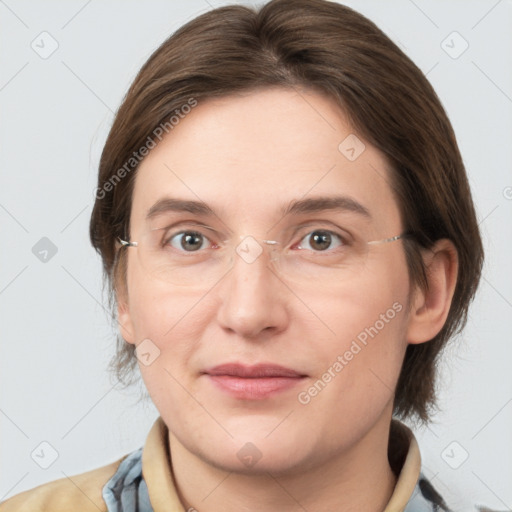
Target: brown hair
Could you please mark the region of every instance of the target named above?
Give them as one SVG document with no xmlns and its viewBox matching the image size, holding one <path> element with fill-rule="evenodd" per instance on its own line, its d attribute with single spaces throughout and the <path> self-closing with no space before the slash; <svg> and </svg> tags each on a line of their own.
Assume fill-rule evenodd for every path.
<svg viewBox="0 0 512 512">
<path fill-rule="evenodd" d="M 402 418 L 415 416 L 426 423 L 435 404 L 435 379 L 438 357 L 447 340 L 464 327 L 469 306 L 478 285 L 483 259 L 483 248 L 465 170 L 451 124 L 436 93 L 421 71 L 374 23 L 348 7 L 324 0 L 273 0 L 257 10 L 242 6 L 225 6 L 200 15 L 180 28 L 155 51 L 141 69 L 120 106 L 101 155 L 96 199 L 90 222 L 90 241 L 101 256 L 113 318 L 116 314 L 116 293 L 125 283 L 126 251 L 118 251 L 114 239 L 128 235 L 134 177 L 142 149 L 161 124 L 169 126 L 169 118 L 192 102 L 270 86 L 305 87 L 317 91 L 335 101 L 346 115 L 354 130 L 386 155 L 392 167 L 392 185 L 399 203 L 404 229 L 415 236 L 404 241 L 411 282 L 426 286 L 425 271 L 419 248 L 429 248 L 438 239 L 449 238 L 458 250 L 459 267 L 457 283 L 447 321 L 439 334 L 429 342 L 408 346 L 395 394 L 394 414 Z M 118 379 L 126 385 L 132 384 L 136 362 L 133 346 L 118 336 L 117 354 L 110 364 Z"/>
</svg>

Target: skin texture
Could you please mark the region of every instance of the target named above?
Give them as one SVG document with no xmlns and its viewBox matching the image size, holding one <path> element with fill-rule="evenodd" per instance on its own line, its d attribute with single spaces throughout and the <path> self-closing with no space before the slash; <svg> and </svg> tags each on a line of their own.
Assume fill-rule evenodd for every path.
<svg viewBox="0 0 512 512">
<path fill-rule="evenodd" d="M 347 272 L 341 281 L 288 283 L 270 270 L 264 254 L 250 264 L 236 257 L 233 269 L 205 291 L 170 286 L 147 274 L 134 248 L 128 251 L 127 289 L 119 288 L 119 326 L 125 340 L 136 345 L 149 338 L 161 353 L 149 366 L 138 363 L 147 389 L 169 430 L 169 441 L 177 487 L 184 504 L 200 511 L 229 510 L 383 510 L 397 483 L 386 457 L 394 391 L 407 344 L 427 342 L 441 329 L 449 309 L 458 264 L 452 244 L 444 239 L 424 256 L 430 266 L 428 294 L 410 286 L 402 241 L 372 246 L 362 272 Z M 239 242 L 243 234 L 260 239 L 275 239 L 284 228 L 312 220 L 340 225 L 347 221 L 370 241 L 401 234 L 402 223 L 390 183 L 388 164 L 383 154 L 364 140 L 366 148 L 354 162 L 347 159 L 337 147 L 353 131 L 335 104 L 315 91 L 271 88 L 199 103 L 142 162 L 136 176 L 131 217 L 131 240 L 137 240 L 146 229 L 145 214 L 163 196 L 205 201 L 219 216 L 208 220 L 183 212 L 176 220 L 199 220 L 224 233 L 227 225 Z M 240 400 L 218 389 L 201 370 L 227 362 L 279 364 L 307 375 L 299 385 L 262 400 Z M 292 200 L 337 193 L 352 197 L 371 211 L 371 221 L 353 214 L 328 211 L 283 219 L 278 209 Z M 350 347 L 353 340 L 366 328 L 374 325 L 395 303 L 403 307 L 306 405 L 299 402 L 297 394 L 311 387 Z M 249 468 L 236 455 L 246 443 L 253 443 L 262 457 Z"/>
</svg>

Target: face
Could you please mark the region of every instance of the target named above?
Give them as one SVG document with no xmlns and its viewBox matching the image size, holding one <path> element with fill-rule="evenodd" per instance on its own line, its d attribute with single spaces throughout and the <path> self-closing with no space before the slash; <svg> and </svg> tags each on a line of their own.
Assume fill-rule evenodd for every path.
<svg viewBox="0 0 512 512">
<path fill-rule="evenodd" d="M 219 254 L 228 239 L 233 249 L 248 235 L 252 245 L 240 246 L 253 252 L 260 246 L 265 250 L 250 263 L 237 251 L 232 262 L 213 284 L 204 285 L 200 279 L 214 256 L 206 256 L 191 270 L 189 284 L 171 282 L 160 272 L 149 272 L 140 257 L 141 247 L 127 249 L 127 294 L 119 299 L 119 319 L 124 340 L 141 346 L 148 355 L 139 365 L 147 390 L 176 442 L 201 459 L 227 471 L 284 473 L 325 463 L 335 454 L 348 453 L 377 428 L 383 433 L 389 428 L 394 390 L 406 348 L 409 281 L 402 241 L 367 245 L 363 242 L 385 239 L 400 234 L 403 226 L 392 190 L 388 163 L 379 151 L 361 137 L 354 143 L 353 130 L 332 101 L 314 92 L 271 88 L 199 103 L 145 158 L 138 169 L 134 188 L 130 232 L 131 241 L 144 240 L 150 229 L 179 224 L 171 233 L 194 229 L 205 236 L 199 240 L 189 238 L 205 254 Z M 148 211 L 163 198 L 205 202 L 215 214 L 162 211 L 148 221 Z M 339 208 L 295 211 L 283 216 L 283 210 L 294 201 L 344 196 Z M 262 240 L 278 240 L 283 251 L 276 267 Z M 172 238 L 172 251 L 187 251 L 183 233 Z"/>
</svg>

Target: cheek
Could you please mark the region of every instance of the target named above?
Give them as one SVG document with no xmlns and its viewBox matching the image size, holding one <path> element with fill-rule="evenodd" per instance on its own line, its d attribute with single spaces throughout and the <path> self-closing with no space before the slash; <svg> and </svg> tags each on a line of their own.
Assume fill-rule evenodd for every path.
<svg viewBox="0 0 512 512">
<path fill-rule="evenodd" d="M 333 450 L 341 435 L 346 443 L 361 433 L 366 432 L 391 405 L 406 346 L 403 340 L 405 333 L 405 308 L 401 302 L 392 300 L 391 296 L 377 300 L 368 300 L 361 302 L 362 296 L 355 298 L 353 294 L 338 301 L 338 311 L 323 310 L 331 320 L 331 327 L 335 332 L 335 336 L 324 338 L 325 343 L 315 354 L 317 361 L 315 374 L 304 388 L 300 389 L 297 398 L 300 409 L 296 417 L 310 423 L 309 428 L 316 430 L 318 439 L 323 439 L 327 443 L 334 443 Z M 329 306 L 334 308 L 336 300 Z"/>
<path fill-rule="evenodd" d="M 159 411 L 169 415 L 168 424 L 174 424 L 175 418 L 182 417 L 179 408 L 186 404 L 193 409 L 193 402 L 184 390 L 189 388 L 187 370 L 191 367 L 190 362 L 201 338 L 202 324 L 206 319 L 204 311 L 199 315 L 201 308 L 197 306 L 198 298 L 189 296 L 183 291 L 174 293 L 161 284 L 147 279 L 136 279 L 134 274 L 132 281 L 132 287 L 130 299 L 130 310 L 137 343 L 143 342 L 151 355 L 150 363 L 146 365 L 142 356 L 139 360 L 139 367 L 142 378 L 152 400 Z"/>
<path fill-rule="evenodd" d="M 322 311 L 327 319 L 332 335 L 322 347 L 318 347 L 323 354 L 322 359 L 326 370 L 332 366 L 336 361 L 341 362 L 347 380 L 346 384 L 352 384 L 356 387 L 355 380 L 371 379 L 371 370 L 380 370 L 388 368 L 393 374 L 400 365 L 406 345 L 405 338 L 407 320 L 405 315 L 407 294 L 387 292 L 372 296 L 368 293 L 360 294 L 344 294 L 337 300 L 325 301 Z M 384 372 L 390 377 L 389 371 Z"/>
<path fill-rule="evenodd" d="M 137 259 L 133 258 L 128 261 L 127 278 L 129 296 L 130 314 L 134 330 L 139 341 L 146 337 L 154 339 L 155 343 L 170 333 L 180 318 L 185 319 L 187 313 L 193 306 L 193 297 L 187 298 L 187 294 L 182 291 L 174 292 L 164 282 L 149 278 L 141 268 Z"/>
<path fill-rule="evenodd" d="M 317 368 L 316 390 L 311 390 L 312 394 L 324 395 L 317 403 L 328 402 L 342 403 L 350 412 L 371 414 L 371 408 L 383 406 L 392 398 L 407 345 L 406 340 L 409 284 L 407 268 L 400 252 L 396 250 L 395 257 L 380 261 L 374 271 L 366 273 L 350 283 L 345 283 L 336 297 L 328 297 L 318 302 L 318 308 L 333 334 L 323 345 L 318 347 L 321 354 L 322 365 Z"/>
<path fill-rule="evenodd" d="M 409 297 L 409 281 L 405 259 L 400 250 L 383 254 L 380 259 L 376 258 L 366 270 L 348 281 L 341 283 L 336 292 L 326 295 L 319 291 L 316 298 L 317 307 L 333 332 L 333 339 L 345 340 L 356 338 L 361 332 L 363 339 L 365 330 L 376 324 L 382 334 L 402 332 L 406 319 L 404 314 L 407 309 Z"/>
<path fill-rule="evenodd" d="M 199 334 L 206 319 L 205 312 L 198 303 L 198 296 L 183 289 L 171 289 L 160 281 L 150 279 L 140 271 L 135 264 L 129 269 L 128 278 L 128 285 L 130 301 L 130 315 L 135 336 L 136 342 L 140 343 L 144 340 L 150 340 L 154 352 L 159 355 L 155 363 L 147 366 L 139 365 L 144 379 L 155 378 L 156 375 L 165 376 L 160 370 L 167 369 L 174 374 L 178 367 L 184 367 L 195 349 L 195 345 L 200 338 Z"/>
</svg>

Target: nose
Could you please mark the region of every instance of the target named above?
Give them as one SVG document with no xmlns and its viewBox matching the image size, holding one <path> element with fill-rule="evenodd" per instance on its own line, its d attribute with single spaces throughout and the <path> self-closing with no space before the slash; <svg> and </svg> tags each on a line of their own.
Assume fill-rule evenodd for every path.
<svg viewBox="0 0 512 512">
<path fill-rule="evenodd" d="M 223 278 L 219 291 L 220 295 L 218 315 L 218 321 L 224 329 L 237 333 L 241 338 L 260 339 L 263 331 L 266 337 L 270 332 L 276 333 L 285 329 L 288 321 L 288 313 L 286 305 L 287 289 L 277 274 L 271 262 L 275 256 L 271 246 L 255 240 L 251 237 L 246 237 L 237 247 L 229 271 Z"/>
</svg>

